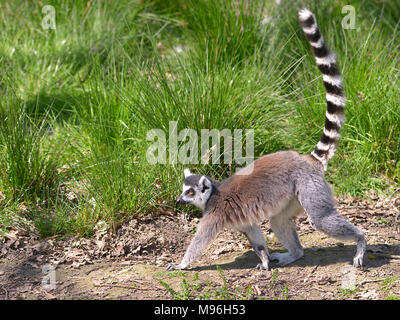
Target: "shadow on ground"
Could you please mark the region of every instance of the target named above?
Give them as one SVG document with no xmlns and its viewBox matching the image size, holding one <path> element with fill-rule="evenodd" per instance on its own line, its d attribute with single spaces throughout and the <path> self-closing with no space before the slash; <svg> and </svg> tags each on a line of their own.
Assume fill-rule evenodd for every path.
<svg viewBox="0 0 400 320">
<path fill-rule="evenodd" d="M 304 248 L 304 256 L 298 260 L 286 266 L 287 267 L 303 267 L 326 266 L 334 265 L 340 263 L 347 263 L 351 265 L 356 249 L 355 245 L 342 245 L 335 247 Z M 217 270 L 217 266 L 224 270 L 247 269 L 254 268 L 260 261 L 257 255 L 251 249 L 238 256 L 232 261 L 219 264 L 215 264 L 193 268 L 194 271 Z M 363 267 L 370 268 L 377 268 L 389 263 L 389 258 L 378 258 L 370 259 L 369 257 L 373 256 L 372 252 L 381 251 L 381 244 L 376 245 L 372 244 L 367 246 L 367 251 L 364 258 L 364 263 Z M 385 245 L 385 252 L 398 252 L 400 245 Z M 275 268 L 277 267 L 274 261 L 271 261 L 271 268 Z M 278 267 L 282 269 L 286 267 Z"/>
</svg>

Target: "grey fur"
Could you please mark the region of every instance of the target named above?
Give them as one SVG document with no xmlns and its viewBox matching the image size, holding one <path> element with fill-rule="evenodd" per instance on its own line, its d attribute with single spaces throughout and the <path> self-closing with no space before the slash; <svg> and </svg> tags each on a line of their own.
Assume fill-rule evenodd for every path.
<svg viewBox="0 0 400 320">
<path fill-rule="evenodd" d="M 270 218 L 270 224 L 273 231 L 278 240 L 284 247 L 288 249 L 288 253 L 272 253 L 270 256 L 271 260 L 278 260 L 278 266 L 283 266 L 290 263 L 295 261 L 303 256 L 303 249 L 300 243 L 296 230 L 296 226 L 292 218 L 299 212 L 300 206 L 299 202 L 294 198 L 291 202 L 280 214 Z"/>
<path fill-rule="evenodd" d="M 247 225 L 238 227 L 238 230 L 246 236 L 255 252 L 257 254 L 261 261 L 255 268 L 262 270 L 269 270 L 269 254 L 266 243 L 265 239 L 260 228 L 256 223 L 252 225 Z"/>
<path fill-rule="evenodd" d="M 170 264 L 167 269 L 169 270 L 178 269 L 184 269 L 202 254 L 207 247 L 210 242 L 217 236 L 220 231 L 220 223 L 218 220 L 218 216 L 205 215 L 201 220 L 198 226 L 196 233 L 187 250 L 180 264 L 178 265 Z"/>
<path fill-rule="evenodd" d="M 303 250 L 298 237 L 294 223 L 291 219 L 304 208 L 314 228 L 325 233 L 330 236 L 345 241 L 351 240 L 357 242 L 357 251 L 352 263 L 356 267 L 361 267 L 366 247 L 364 233 L 349 222 L 337 212 L 330 187 L 324 178 L 324 174 L 321 167 L 308 158 L 293 151 L 282 151 L 255 159 L 253 172 L 249 176 L 234 175 L 223 182 L 217 187 L 206 201 L 202 218 L 197 231 L 180 265 L 169 265 L 168 269 L 184 269 L 197 258 L 224 227 L 229 227 L 245 234 L 253 248 L 262 261 L 257 267 L 261 269 L 268 269 L 269 259 L 278 261 L 278 266 L 284 266 L 302 257 Z M 273 253 L 269 255 L 265 240 L 257 224 L 268 218 L 270 219 L 272 229 L 283 246 L 288 249 L 288 253 Z M 207 179 L 213 185 L 209 177 L 202 176 L 203 178 L 193 177 L 192 184 L 200 193 L 201 187 L 195 183 Z"/>
<path fill-rule="evenodd" d="M 206 211 L 206 207 L 209 201 L 214 194 L 218 192 L 219 182 L 208 177 L 202 175 L 189 173 L 186 170 L 185 177 L 183 187 L 183 192 L 177 199 L 177 204 L 186 204 L 190 203 L 196 206 L 204 212 Z M 193 192 L 193 195 L 192 195 L 188 192 Z"/>
<path fill-rule="evenodd" d="M 283 266 L 295 261 L 304 255 L 292 218 L 301 211 L 305 211 L 312 226 L 332 237 L 347 241 L 356 241 L 357 251 L 352 263 L 356 267 L 361 267 L 366 247 L 366 241 L 363 232 L 338 214 L 329 185 L 324 178 L 327 161 L 334 155 L 340 136 L 340 129 L 343 125 L 345 97 L 342 91 L 342 80 L 337 67 L 336 58 L 326 47 L 317 25 L 314 15 L 309 10 L 302 10 L 299 14 L 300 22 L 317 58 L 317 64 L 325 78 L 324 83 L 327 90 L 327 109 L 324 133 L 311 155 L 301 155 L 294 151 L 283 151 L 261 157 L 250 164 L 252 169 L 248 175 L 235 174 L 221 183 L 203 175 L 192 174 L 189 169 L 185 169 L 184 191 L 176 201 L 181 204 L 194 204 L 204 212 L 197 231 L 180 264 L 176 265 L 170 264 L 167 269 L 184 269 L 204 252 L 208 245 L 224 227 L 230 227 L 244 234 L 247 238 L 261 261 L 257 268 L 268 269 L 270 260 L 278 260 L 278 265 Z M 269 217 L 271 227 L 277 238 L 289 252 L 268 254 L 266 243 L 258 224 Z"/>
</svg>

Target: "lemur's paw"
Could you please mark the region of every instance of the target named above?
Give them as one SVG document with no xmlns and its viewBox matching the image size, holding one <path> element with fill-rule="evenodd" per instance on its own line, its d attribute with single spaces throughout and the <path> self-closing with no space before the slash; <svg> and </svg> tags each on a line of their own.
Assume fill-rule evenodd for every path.
<svg viewBox="0 0 400 320">
<path fill-rule="evenodd" d="M 357 268 L 358 268 L 362 267 L 363 263 L 363 257 L 355 257 L 353 260 L 353 266 Z"/>
<path fill-rule="evenodd" d="M 180 265 L 181 264 L 177 265 L 173 264 L 172 263 L 168 265 L 166 269 L 167 271 L 178 270 L 182 270 L 186 268 Z"/>
<path fill-rule="evenodd" d="M 283 253 L 271 253 L 270 255 L 270 259 L 272 260 L 276 260 L 278 261 L 277 266 L 282 267 L 287 265 L 295 261 L 301 257 L 294 257 L 290 254 L 287 252 Z"/>
<path fill-rule="evenodd" d="M 260 264 L 257 264 L 254 268 L 258 270 L 269 270 L 269 268 L 268 264 L 258 263 Z"/>
</svg>

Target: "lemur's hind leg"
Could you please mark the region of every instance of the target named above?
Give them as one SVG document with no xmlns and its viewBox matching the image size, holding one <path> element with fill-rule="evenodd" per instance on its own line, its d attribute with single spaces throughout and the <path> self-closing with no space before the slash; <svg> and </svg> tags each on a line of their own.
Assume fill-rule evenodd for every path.
<svg viewBox="0 0 400 320">
<path fill-rule="evenodd" d="M 361 267 L 363 263 L 363 257 L 366 250 L 366 240 L 363 232 L 348 221 L 342 216 L 338 214 L 329 185 L 322 176 L 314 175 L 309 175 L 297 185 L 298 191 L 298 199 L 305 210 L 313 227 L 318 230 L 323 232 L 329 236 L 344 241 L 353 241 L 357 243 L 357 250 L 353 260 L 353 267 Z"/>
<path fill-rule="evenodd" d="M 261 260 L 261 263 L 257 264 L 255 268 L 262 270 L 269 270 L 269 255 L 265 239 L 263 233 L 258 225 L 245 225 L 247 226 L 242 226 L 237 229 L 246 236 L 255 252 Z"/>
<path fill-rule="evenodd" d="M 287 208 L 277 215 L 270 218 L 270 224 L 273 231 L 278 240 L 289 252 L 283 253 L 277 253 L 275 252 L 270 254 L 271 260 L 278 260 L 278 266 L 284 266 L 293 262 L 297 260 L 303 256 L 303 249 L 300 243 L 296 230 L 296 226 L 294 222 L 291 218 L 294 217 L 299 210 L 299 205 L 297 201 L 291 201 Z"/>
</svg>

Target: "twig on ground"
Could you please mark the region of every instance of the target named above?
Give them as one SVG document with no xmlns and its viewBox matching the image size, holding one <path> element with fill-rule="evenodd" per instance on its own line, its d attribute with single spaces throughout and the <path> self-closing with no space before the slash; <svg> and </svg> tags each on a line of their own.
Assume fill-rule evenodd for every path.
<svg viewBox="0 0 400 320">
<path fill-rule="evenodd" d="M 361 286 L 367 283 L 371 283 L 384 281 L 386 279 L 366 279 L 368 280 L 364 280 L 359 283 L 360 287 Z"/>
<path fill-rule="evenodd" d="M 87 275 L 89 275 L 89 274 L 102 268 L 104 266 L 99 266 L 95 267 L 91 269 L 84 273 Z"/>
<path fill-rule="evenodd" d="M 115 287 L 120 288 L 133 289 L 137 289 L 136 287 L 132 285 L 114 284 L 108 284 L 104 283 L 102 284 L 94 284 L 95 287 Z M 141 280 L 131 279 L 129 280 L 140 284 L 144 284 L 145 282 Z"/>
<path fill-rule="evenodd" d="M 94 284 L 94 287 L 106 287 L 110 288 L 114 287 L 118 288 L 133 289 L 137 289 L 133 286 L 126 285 L 112 284 Z"/>
</svg>

